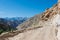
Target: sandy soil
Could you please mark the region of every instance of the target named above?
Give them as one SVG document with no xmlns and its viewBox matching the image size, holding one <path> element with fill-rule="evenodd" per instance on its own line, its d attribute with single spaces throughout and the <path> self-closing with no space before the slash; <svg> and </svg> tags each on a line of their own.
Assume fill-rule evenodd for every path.
<svg viewBox="0 0 60 40">
<path fill-rule="evenodd" d="M 60 40 L 60 27 L 58 27 L 58 31 L 57 36 L 58 40 Z"/>
<path fill-rule="evenodd" d="M 55 30 L 56 30 L 55 27 L 51 27 L 53 26 L 49 27 L 47 25 L 47 27 L 35 29 L 36 30 L 32 30 L 22 33 L 21 33 L 13 37 L 7 38 L 10 40 L 57 40 Z"/>
</svg>

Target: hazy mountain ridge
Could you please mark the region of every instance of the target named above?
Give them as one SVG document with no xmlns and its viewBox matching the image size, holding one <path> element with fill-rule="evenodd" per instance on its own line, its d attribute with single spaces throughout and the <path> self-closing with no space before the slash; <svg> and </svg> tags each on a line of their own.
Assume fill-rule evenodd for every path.
<svg viewBox="0 0 60 40">
<path fill-rule="evenodd" d="M 27 20 L 27 18 L 17 17 L 13 18 L 0 18 L 0 23 L 4 23 L 9 25 L 13 24 L 11 25 L 16 25 L 14 23 L 18 24 L 15 26 L 14 27 L 18 26 L 19 23 L 20 25 L 23 21 Z"/>
<path fill-rule="evenodd" d="M 16 27 L 20 24 L 27 20 L 29 18 L 25 17 L 24 18 L 22 17 L 16 17 L 12 18 L 5 18 L 6 21 L 7 19 L 7 24 L 12 25 L 10 26 Z"/>
<path fill-rule="evenodd" d="M 0 33 L 4 32 L 2 31 L 7 31 L 16 30 L 16 27 L 20 24 L 27 20 L 27 18 L 17 17 L 13 18 L 0 18 Z"/>
</svg>

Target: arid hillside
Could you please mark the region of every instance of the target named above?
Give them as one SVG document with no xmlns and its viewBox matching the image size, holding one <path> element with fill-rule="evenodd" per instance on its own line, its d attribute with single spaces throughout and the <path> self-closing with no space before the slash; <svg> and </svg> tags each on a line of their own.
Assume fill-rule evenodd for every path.
<svg viewBox="0 0 60 40">
<path fill-rule="evenodd" d="M 53 19 L 53 15 L 54 17 L 57 13 L 57 4 L 54 5 L 54 6 L 49 9 L 48 9 L 44 12 L 42 14 L 38 14 L 33 17 L 32 17 L 23 23 L 18 26 L 17 29 L 19 30 L 24 29 L 29 27 L 29 28 L 33 27 L 37 27 L 42 26 L 42 27 L 46 26 L 42 24 L 45 23 L 46 25 L 46 22 L 51 20 L 52 17 Z"/>
<path fill-rule="evenodd" d="M 48 9 L 44 12 L 41 14 L 36 15 L 33 17 L 32 17 L 23 23 L 18 26 L 17 28 L 18 30 L 12 32 L 4 33 L 0 35 L 0 40 L 60 40 L 60 10 L 59 12 L 60 9 L 58 5 L 59 4 L 55 4 L 54 6 Z"/>
</svg>

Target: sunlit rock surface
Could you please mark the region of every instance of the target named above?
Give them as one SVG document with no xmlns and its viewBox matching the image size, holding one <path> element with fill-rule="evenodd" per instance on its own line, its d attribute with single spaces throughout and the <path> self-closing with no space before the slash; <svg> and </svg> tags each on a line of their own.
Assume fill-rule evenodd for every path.
<svg viewBox="0 0 60 40">
<path fill-rule="evenodd" d="M 17 31 L 8 33 L 0 36 L 0 40 L 60 40 L 60 13 L 58 12 L 60 12 L 58 8 L 59 8 L 57 4 L 55 5 L 51 8 L 47 10 L 41 14 L 36 15 L 25 22 L 21 24 L 17 27 L 18 30 Z"/>
</svg>

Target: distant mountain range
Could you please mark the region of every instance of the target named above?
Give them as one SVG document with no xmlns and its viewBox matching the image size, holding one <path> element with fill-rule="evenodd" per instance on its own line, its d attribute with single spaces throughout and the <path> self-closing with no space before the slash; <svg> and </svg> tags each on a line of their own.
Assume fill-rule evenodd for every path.
<svg viewBox="0 0 60 40">
<path fill-rule="evenodd" d="M 22 17 L 14 17 L 12 18 L 0 18 L 0 32 L 1 30 L 5 31 L 13 29 L 16 29 L 17 26 L 27 20 L 29 18 L 25 17 L 24 18 Z"/>
<path fill-rule="evenodd" d="M 7 24 L 13 27 L 17 27 L 17 26 L 27 20 L 29 18 L 25 17 L 24 18 L 22 17 L 16 17 L 12 18 L 4 18 L 7 22 Z"/>
</svg>

